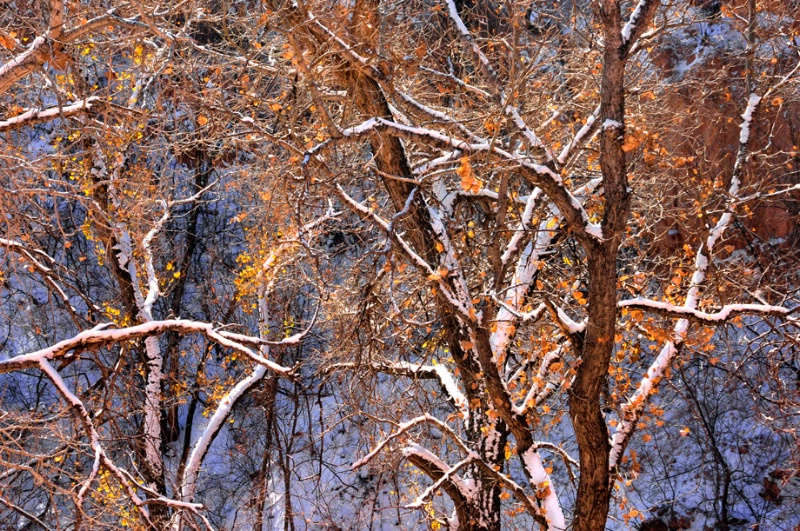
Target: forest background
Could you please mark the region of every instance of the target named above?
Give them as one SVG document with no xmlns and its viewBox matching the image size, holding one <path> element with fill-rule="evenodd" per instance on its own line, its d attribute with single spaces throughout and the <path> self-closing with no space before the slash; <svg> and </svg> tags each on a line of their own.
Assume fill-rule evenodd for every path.
<svg viewBox="0 0 800 531">
<path fill-rule="evenodd" d="M 0 4 L 0 521 L 9 529 L 447 529 L 469 531 L 510 529 L 791 530 L 800 527 L 800 351 L 797 316 L 800 191 L 800 4 L 795 0 L 508 0 L 284 1 L 276 0 L 3 0 Z"/>
</svg>

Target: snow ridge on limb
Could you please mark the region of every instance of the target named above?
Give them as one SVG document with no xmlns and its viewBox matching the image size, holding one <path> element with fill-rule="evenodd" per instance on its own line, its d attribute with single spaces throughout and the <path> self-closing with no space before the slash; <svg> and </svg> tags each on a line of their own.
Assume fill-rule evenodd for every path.
<svg viewBox="0 0 800 531">
<path fill-rule="evenodd" d="M 47 259 L 48 263 L 55 264 L 55 260 L 46 253 L 38 249 L 29 249 L 21 243 L 16 241 L 0 238 L 0 246 L 23 255 L 41 275 L 44 281 L 53 288 L 76 324 L 80 322 L 77 309 L 72 304 L 67 294 L 60 283 L 62 281 L 51 268 L 45 265 L 40 261 L 35 258 L 34 254 L 39 255 Z M 83 298 L 87 305 L 101 314 L 102 310 L 88 299 Z"/>
<path fill-rule="evenodd" d="M 456 484 L 465 496 L 469 498 L 474 497 L 475 487 L 467 480 L 463 480 L 456 476 L 457 472 L 468 465 L 480 459 L 477 453 L 471 452 L 467 457 L 452 467 L 442 468 L 444 472 L 441 476 L 412 502 L 406 505 L 406 508 L 415 509 L 421 508 L 426 502 L 445 482 L 450 481 Z M 413 453 L 422 454 L 422 447 L 413 444 L 403 448 L 403 455 L 407 457 Z M 436 457 L 428 451 L 425 457 Z"/>
<path fill-rule="evenodd" d="M 745 314 L 778 315 L 789 315 L 793 311 L 781 306 L 758 304 L 731 304 L 723 306 L 719 311 L 712 313 L 704 312 L 684 305 L 680 306 L 665 302 L 639 297 L 618 302 L 618 307 L 630 307 L 658 312 L 672 317 L 683 316 L 700 321 L 714 323 L 722 322 L 734 316 Z"/>
<path fill-rule="evenodd" d="M 536 521 L 543 525 L 548 523 L 541 514 L 535 502 L 525 492 L 523 488 L 506 475 L 501 473 L 481 459 L 479 455 L 471 451 L 466 444 L 447 424 L 428 414 L 400 424 L 394 423 L 398 430 L 382 441 L 363 458 L 352 465 L 350 469 L 355 469 L 367 464 L 391 442 L 408 431 L 413 427 L 423 423 L 433 423 L 449 436 L 460 450 L 468 457 L 452 468 L 439 457 L 415 442 L 410 442 L 403 447 L 402 454 L 435 481 L 435 487 L 426 489 L 430 496 L 438 489 L 444 490 L 454 501 L 457 511 L 464 511 L 463 503 L 471 500 L 477 491 L 477 487 L 472 479 L 462 479 L 455 474 L 456 470 L 468 464 L 474 464 L 478 466 L 499 482 L 517 498 Z M 448 475 L 447 480 L 439 481 L 443 475 Z"/>
<path fill-rule="evenodd" d="M 511 281 L 511 286 L 506 292 L 503 299 L 497 299 L 500 306 L 496 317 L 497 327 L 491 336 L 491 342 L 496 360 L 502 357 L 506 350 L 513 331 L 519 320 L 525 321 L 537 318 L 542 310 L 541 306 L 529 313 L 522 313 L 520 309 L 525 297 L 530 290 L 533 277 L 538 269 L 539 257 L 551 243 L 556 234 L 556 230 L 563 217 L 559 209 L 552 202 L 549 207 L 551 214 L 539 223 L 536 240 L 528 243 L 518 258 L 514 274 Z M 532 217 L 536 201 L 541 191 L 537 189 L 531 193 L 522 216 L 518 229 L 511 238 L 501 258 L 501 262 L 505 265 L 518 248 Z M 582 204 L 602 183 L 602 179 L 595 179 L 574 191 L 577 201 Z M 585 324 L 573 321 L 562 310 L 555 315 L 571 334 L 584 330 Z"/>
<path fill-rule="evenodd" d="M 553 364 L 561 361 L 562 347 L 556 349 L 547 353 L 544 357 L 537 372 L 537 378 L 533 382 L 521 405 L 519 406 L 514 406 L 515 413 L 522 415 L 526 414 L 531 408 L 537 405 L 541 402 L 542 393 L 546 392 L 549 388 L 555 389 L 556 384 L 553 382 L 548 382 L 543 389 L 539 381 L 544 382 L 547 378 L 550 372 L 550 368 Z"/>
<path fill-rule="evenodd" d="M 5 93 L 12 85 L 32 72 L 44 63 L 52 53 L 61 49 L 64 44 L 75 41 L 87 34 L 100 29 L 110 24 L 125 26 L 138 26 L 143 24 L 135 19 L 122 19 L 114 14 L 115 9 L 111 9 L 102 15 L 87 21 L 79 26 L 66 31 L 64 27 L 64 0 L 50 0 L 50 19 L 47 30 L 44 35 L 37 36 L 31 43 L 25 51 L 0 66 L 0 94 Z"/>
<path fill-rule="evenodd" d="M 219 432 L 237 400 L 243 396 L 250 388 L 263 378 L 267 370 L 263 365 L 257 365 L 248 377 L 242 380 L 223 396 L 200 437 L 194 444 L 181 479 L 180 495 L 182 500 L 186 502 L 191 502 L 196 491 L 196 485 L 200 467 L 214 439 Z"/>
<path fill-rule="evenodd" d="M 267 367 L 259 363 L 250 374 L 234 386 L 221 398 L 202 433 L 194 444 L 180 479 L 179 487 L 181 499 L 186 502 L 192 502 L 196 493 L 197 481 L 201 466 L 212 444 L 216 438 L 237 401 L 243 396 L 267 374 Z M 307 329 L 286 339 L 282 342 L 273 343 L 266 340 L 265 335 L 269 327 L 269 297 L 272 293 L 276 278 L 272 272 L 280 262 L 281 255 L 297 244 L 291 239 L 282 242 L 272 250 L 263 262 L 258 274 L 261 283 L 258 290 L 259 339 L 259 356 L 264 359 L 268 358 L 270 351 L 270 345 L 297 344 L 311 329 L 316 321 L 318 308 L 313 317 L 311 323 Z M 324 215 L 302 226 L 294 238 L 302 238 L 303 234 L 340 215 L 330 207 Z M 176 531 L 181 530 L 181 521 L 177 518 L 172 529 Z"/>
<path fill-rule="evenodd" d="M 562 165 L 566 164 L 567 161 L 575 148 L 582 145 L 588 140 L 590 136 L 596 129 L 596 123 L 600 115 L 600 106 L 598 105 L 594 112 L 587 118 L 586 122 L 571 140 L 566 144 L 557 158 L 558 163 Z"/>
<path fill-rule="evenodd" d="M 353 139 L 370 134 L 375 131 L 387 131 L 391 134 L 442 149 L 455 149 L 465 153 L 488 153 L 495 156 L 501 161 L 517 165 L 531 184 L 542 189 L 557 207 L 573 230 L 576 238 L 585 243 L 587 240 L 602 241 L 603 235 L 600 225 L 591 222 L 587 213 L 579 201 L 565 186 L 560 176 L 546 165 L 536 164 L 523 155 L 513 154 L 491 143 L 475 143 L 462 140 L 429 128 L 406 126 L 393 121 L 378 117 L 369 119 L 354 127 L 340 130 L 342 138 L 326 140 L 307 151 L 302 164 L 307 165 L 313 157 L 325 148 L 348 139 Z"/>
<path fill-rule="evenodd" d="M 435 282 L 437 286 L 448 301 L 466 323 L 473 323 L 476 317 L 471 299 L 463 300 L 451 290 L 449 285 L 445 281 L 442 274 L 433 270 L 423 258 L 419 256 L 403 238 L 395 232 L 390 230 L 390 223 L 379 216 L 370 209 L 357 201 L 347 194 L 341 186 L 337 184 L 335 189 L 338 194 L 353 211 L 363 217 L 372 220 L 386 233 L 387 237 L 397 242 L 403 252 L 425 275 L 427 280 Z"/>
<path fill-rule="evenodd" d="M 683 307 L 662 307 L 666 304 L 648 300 L 644 306 L 650 309 L 667 311 L 671 314 L 686 315 L 708 322 L 722 322 L 738 313 L 762 313 L 778 315 L 787 315 L 793 311 L 781 307 L 765 305 L 745 304 L 728 305 L 714 314 L 697 311 L 701 286 L 705 279 L 707 270 L 717 241 L 728 227 L 732 219 L 734 206 L 739 203 L 740 179 L 749 151 L 750 132 L 755 114 L 762 99 L 788 81 L 800 67 L 799 64 L 778 83 L 774 85 L 761 97 L 753 93 L 749 95 L 740 126 L 739 146 L 732 176 L 728 191 L 729 198 L 724 212 L 713 228 L 710 228 L 707 238 L 698 248 L 695 261 L 695 268 Z M 640 382 L 635 392 L 622 408 L 618 427 L 611 440 L 612 446 L 609 463 L 610 471 L 614 472 L 634 431 L 637 423 L 655 387 L 672 364 L 686 338 L 690 323 L 689 319 L 684 317 L 677 322 L 673 329 L 673 339 L 666 342 Z M 629 306 L 641 305 L 642 300 L 635 299 Z"/>
<path fill-rule="evenodd" d="M 341 369 L 349 369 L 362 367 L 384 373 L 420 379 L 432 379 L 437 380 L 446 397 L 453 405 L 459 409 L 464 419 L 469 419 L 468 401 L 460 389 L 456 379 L 444 364 L 426 365 L 401 361 L 393 363 L 383 363 L 375 362 L 367 364 L 345 363 L 337 363 L 326 367 L 322 372 L 327 373 Z"/>
<path fill-rule="evenodd" d="M 43 109 L 33 108 L 21 113 L 16 116 L 0 121 L 0 132 L 16 129 L 22 127 L 27 126 L 57 118 L 61 118 L 70 116 L 91 108 L 94 103 L 100 101 L 100 97 L 92 96 L 67 105 L 50 107 Z"/>
<path fill-rule="evenodd" d="M 496 83 L 497 76 L 488 59 L 474 40 L 469 30 L 463 22 L 459 14 L 456 6 L 454 0 L 445 0 L 448 10 L 448 14 L 455 24 L 458 31 L 470 46 L 479 63 L 489 79 Z"/>
<path fill-rule="evenodd" d="M 220 344 L 247 356 L 278 375 L 290 375 L 294 369 L 282 366 L 261 356 L 245 346 L 236 335 L 216 330 L 212 324 L 182 319 L 170 319 L 172 320 L 153 321 L 133 326 L 116 329 L 107 329 L 113 323 L 104 323 L 44 349 L 0 361 L 0 374 L 35 367 L 43 360 L 50 360 L 73 357 L 72 350 L 103 346 L 142 337 L 162 334 L 170 330 L 185 333 L 199 333 Z M 239 336 L 247 338 L 250 344 L 263 343 L 258 338 Z"/>
<path fill-rule="evenodd" d="M 647 26 L 652 19 L 660 3 L 660 0 L 639 0 L 621 31 L 623 44 L 626 52 L 630 49 L 632 45 L 645 31 Z"/>
<path fill-rule="evenodd" d="M 543 467 L 541 459 L 535 446 L 529 448 L 520 456 L 524 466 L 525 471 L 532 485 L 543 494 L 542 505 L 546 511 L 545 515 L 548 531 L 565 531 L 567 528 L 566 520 L 557 495 L 554 489 L 550 475 Z"/>
<path fill-rule="evenodd" d="M 359 468 L 367 464 L 381 452 L 389 443 L 405 434 L 412 428 L 418 425 L 428 423 L 434 424 L 450 437 L 457 446 L 463 451 L 468 454 L 471 452 L 465 442 L 444 422 L 434 416 L 427 413 L 402 423 L 390 422 L 396 426 L 396 431 L 390 435 L 373 448 L 368 454 L 351 465 L 351 470 Z"/>
</svg>

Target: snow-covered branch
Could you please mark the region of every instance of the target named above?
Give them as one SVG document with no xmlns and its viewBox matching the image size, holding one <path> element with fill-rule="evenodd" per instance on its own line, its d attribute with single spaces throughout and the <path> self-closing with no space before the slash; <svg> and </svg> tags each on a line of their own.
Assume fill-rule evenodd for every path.
<svg viewBox="0 0 800 531">
<path fill-rule="evenodd" d="M 660 0 L 639 0 L 621 31 L 623 44 L 626 50 L 630 50 L 631 47 L 646 29 L 653 17 L 660 3 Z"/>
<path fill-rule="evenodd" d="M 44 35 L 37 36 L 31 43 L 25 51 L 0 66 L 0 94 L 4 93 L 15 83 L 26 76 L 47 61 L 51 54 L 60 50 L 64 44 L 73 42 L 89 33 L 111 25 L 131 26 L 141 24 L 133 19 L 122 19 L 114 14 L 114 8 L 100 16 L 87 21 L 76 27 L 68 30 L 64 29 L 64 0 L 50 0 L 50 19 L 47 30 Z"/>
<path fill-rule="evenodd" d="M 21 113 L 16 116 L 0 121 L 0 132 L 11 130 L 47 121 L 54 119 L 67 117 L 82 112 L 91 108 L 94 103 L 101 99 L 93 96 L 67 105 L 50 107 L 43 109 L 34 108 Z"/>
<path fill-rule="evenodd" d="M 572 139 L 564 147 L 556 159 L 560 165 L 564 165 L 576 149 L 586 143 L 586 142 L 597 129 L 597 121 L 600 115 L 600 106 L 598 105 L 594 112 L 588 117 L 585 123 Z"/>
<path fill-rule="evenodd" d="M 530 388 L 524 399 L 522 404 L 518 406 L 514 406 L 515 413 L 522 415 L 526 414 L 532 408 L 539 405 L 543 400 L 543 394 L 550 388 L 554 389 L 557 384 L 547 381 L 552 365 L 562 360 L 562 348 L 560 347 L 549 352 L 544 356 L 538 369 L 536 378 L 534 378 Z"/>
<path fill-rule="evenodd" d="M 482 51 L 475 41 L 471 33 L 462 20 L 459 14 L 454 0 L 445 0 L 448 10 L 448 14 L 453 21 L 458 31 L 469 45 L 479 64 L 489 80 L 496 84 L 497 80 L 497 75 L 491 64 L 486 56 Z"/>
<path fill-rule="evenodd" d="M 373 448 L 368 454 L 351 465 L 351 469 L 357 469 L 367 464 L 373 459 L 390 443 L 405 434 L 412 428 L 419 425 L 428 423 L 433 424 L 441 429 L 453 439 L 457 446 L 465 452 L 469 454 L 469 450 L 465 443 L 455 433 L 448 425 L 437 418 L 429 414 L 425 414 L 402 423 L 395 424 L 396 428 L 395 432 L 390 435 Z"/>
<path fill-rule="evenodd" d="M 465 141 L 429 128 L 408 126 L 376 116 L 352 128 L 340 129 L 341 138 L 326 140 L 307 151 L 303 160 L 303 165 L 307 165 L 313 157 L 327 147 L 344 141 L 357 139 L 379 131 L 386 131 L 394 135 L 444 150 L 457 150 L 468 154 L 487 153 L 495 156 L 500 161 L 517 166 L 534 186 L 540 187 L 556 206 L 579 240 L 584 242 L 588 239 L 603 241 L 603 235 L 600 225 L 590 221 L 588 214 L 580 202 L 565 186 L 560 175 L 553 171 L 550 167 L 532 162 L 524 155 L 511 153 L 492 143 L 481 142 L 477 143 Z"/>
<path fill-rule="evenodd" d="M 212 324 L 182 319 L 154 321 L 134 326 L 116 329 L 107 329 L 112 323 L 105 323 L 94 328 L 80 333 L 69 339 L 64 340 L 44 349 L 0 361 L 0 374 L 34 367 L 44 360 L 51 360 L 74 357 L 73 350 L 95 348 L 143 337 L 159 335 L 169 331 L 202 334 L 211 340 L 245 355 L 278 375 L 290 375 L 293 370 L 262 357 L 228 334 L 216 330 Z M 251 338 L 250 343 L 255 345 L 260 342 L 258 338 Z"/>
<path fill-rule="evenodd" d="M 5 247 L 10 250 L 23 255 L 41 275 L 42 279 L 52 288 L 61 300 L 65 307 L 72 317 L 76 324 L 80 321 L 78 317 L 78 312 L 73 305 L 64 289 L 61 285 L 61 280 L 55 273 L 53 269 L 45 265 L 33 255 L 36 255 L 44 258 L 51 264 L 55 263 L 54 259 L 39 249 L 28 249 L 28 247 L 17 241 L 0 238 L 0 246 Z M 99 307 L 87 299 L 87 304 L 97 312 L 101 311 Z"/>
<path fill-rule="evenodd" d="M 403 238 L 394 231 L 390 230 L 390 223 L 383 219 L 368 207 L 356 201 L 337 184 L 335 189 L 348 206 L 357 214 L 376 223 L 387 235 L 397 243 L 403 252 L 421 271 L 425 276 L 426 280 L 434 282 L 448 301 L 467 323 L 473 322 L 475 318 L 474 312 L 469 312 L 472 305 L 471 300 L 461 300 L 450 288 L 444 280 L 448 272 L 434 271 L 423 258 L 419 256 Z"/>
<path fill-rule="evenodd" d="M 327 366 L 324 370 L 325 373 L 346 369 L 367 369 L 391 375 L 407 377 L 413 379 L 430 379 L 437 380 L 446 398 L 461 411 L 463 418 L 468 418 L 468 403 L 455 378 L 445 365 L 438 363 L 431 365 L 425 365 L 400 361 L 402 362 L 386 363 L 374 362 L 367 364 L 345 363 L 338 363 Z"/>
<path fill-rule="evenodd" d="M 731 304 L 723 306 L 720 310 L 712 313 L 701 311 L 694 308 L 643 298 L 637 297 L 629 300 L 619 301 L 618 306 L 622 308 L 633 308 L 652 311 L 675 318 L 688 318 L 709 323 L 722 323 L 735 316 L 745 314 L 751 314 L 785 316 L 791 314 L 792 310 L 779 306 L 760 304 Z"/>
<path fill-rule="evenodd" d="M 557 495 L 552 484 L 551 477 L 544 467 L 536 447 L 532 446 L 523 453 L 520 457 L 523 463 L 525 472 L 530 482 L 538 491 L 537 496 L 542 500 L 548 531 L 565 531 L 567 527 L 566 520 Z"/>
<path fill-rule="evenodd" d="M 439 490 L 445 482 L 453 482 L 457 485 L 464 485 L 463 481 L 456 476 L 457 472 L 475 461 L 480 459 L 478 455 L 474 453 L 470 453 L 467 457 L 452 467 L 448 469 L 416 498 L 414 501 L 406 505 L 407 508 L 412 508 L 417 509 L 423 507 L 427 500 Z M 404 455 L 409 455 L 413 450 L 420 451 L 409 446 L 404 449 Z M 467 490 L 462 487 L 462 491 Z M 429 453 L 428 456 L 433 455 Z"/>
<path fill-rule="evenodd" d="M 89 476 L 83 483 L 77 495 L 77 502 L 80 509 L 87 493 L 98 473 L 101 466 L 107 469 L 118 480 L 131 502 L 136 506 L 145 522 L 153 526 L 147 506 L 149 504 L 161 504 L 191 511 L 196 514 L 204 507 L 200 504 L 190 504 L 160 496 L 145 500 L 140 497 L 137 491 L 141 489 L 147 491 L 146 487 L 135 482 L 127 471 L 118 467 L 106 453 L 102 445 L 100 436 L 93 424 L 92 417 L 85 407 L 83 403 L 69 388 L 64 380 L 47 359 L 41 358 L 36 365 L 50 380 L 64 399 L 75 410 L 89 437 L 90 445 L 95 455 L 95 460 Z"/>
<path fill-rule="evenodd" d="M 181 479 L 180 486 L 181 499 L 185 502 L 191 502 L 195 494 L 198 474 L 202 463 L 213 441 L 229 415 L 234 404 L 254 385 L 263 378 L 267 370 L 264 365 L 257 365 L 249 376 L 242 380 L 223 396 L 210 418 L 199 439 L 195 442 Z"/>
</svg>

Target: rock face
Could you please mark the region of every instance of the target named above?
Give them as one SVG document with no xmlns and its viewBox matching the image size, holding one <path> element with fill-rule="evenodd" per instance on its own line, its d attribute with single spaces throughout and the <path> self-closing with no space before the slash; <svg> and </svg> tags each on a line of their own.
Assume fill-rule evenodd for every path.
<svg viewBox="0 0 800 531">
<path fill-rule="evenodd" d="M 696 198 L 683 195 L 681 183 L 688 179 L 712 189 L 726 187 L 731 177 L 738 147 L 740 115 L 747 97 L 749 76 L 752 80 L 752 91 L 762 95 L 797 63 L 795 43 L 769 33 L 777 20 L 785 26 L 787 16 L 792 16 L 787 2 L 759 2 L 753 30 L 755 46 L 748 46 L 748 11 L 746 3 L 715 0 L 693 0 L 694 21 L 680 30 L 669 32 L 653 46 L 650 58 L 652 68 L 661 85 L 657 100 L 662 109 L 662 136 L 658 139 L 661 150 L 651 157 L 645 148 L 642 165 L 663 191 L 675 197 L 673 204 L 677 212 L 689 212 Z M 775 94 L 763 100 L 750 137 L 751 155 L 743 181 L 744 188 L 758 184 L 768 192 L 777 191 L 800 182 L 797 171 L 800 164 L 800 103 L 795 95 L 792 99 Z M 738 232 L 731 244 L 739 249 L 758 242 L 768 242 L 786 249 L 794 249 L 800 241 L 798 222 L 800 190 L 778 196 L 751 210 L 744 208 L 737 212 Z M 659 242 L 660 246 L 679 247 L 696 236 L 703 225 L 703 218 L 696 213 L 677 217 L 668 216 L 659 228 L 663 236 Z M 800 20 L 795 15 L 793 25 L 796 34 L 800 26 Z"/>
</svg>

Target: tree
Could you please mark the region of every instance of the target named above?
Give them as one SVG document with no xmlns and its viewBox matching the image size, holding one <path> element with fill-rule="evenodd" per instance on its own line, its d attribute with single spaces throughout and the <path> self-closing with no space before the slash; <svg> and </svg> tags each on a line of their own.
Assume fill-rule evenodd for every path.
<svg viewBox="0 0 800 531">
<path fill-rule="evenodd" d="M 307 149 L 302 164 L 305 178 L 338 195 L 344 206 L 386 236 L 375 248 L 385 254 L 386 285 L 380 292 L 371 281 L 369 297 L 391 308 L 399 322 L 385 324 L 376 341 L 399 344 L 367 362 L 340 362 L 333 369 L 367 369 L 412 379 L 433 379 L 456 411 L 445 419 L 428 411 L 395 421 L 394 431 L 358 464 L 363 465 L 391 443 L 410 438 L 423 425 L 433 425 L 450 440 L 431 449 L 409 441 L 397 448 L 433 482 L 410 505 L 422 508 L 440 488 L 455 508 L 447 524 L 462 529 L 499 529 L 503 500 L 512 494 L 542 526 L 564 530 L 568 523 L 552 479 L 539 454 L 545 448 L 571 468 L 573 461 L 565 449 L 537 441 L 535 435 L 549 430 L 543 420 L 555 409 L 554 423 L 574 435 L 580 470 L 571 528 L 600 529 L 605 526 L 615 480 L 620 478 L 624 453 L 660 383 L 674 368 L 687 341 L 694 343 L 689 324 L 726 325 L 746 314 L 787 318 L 792 311 L 783 294 L 775 305 L 759 297 L 711 294 L 708 289 L 711 261 L 736 213 L 765 181 L 745 180 L 752 152 L 765 149 L 786 163 L 786 158 L 752 137 L 759 108 L 780 106 L 796 81 L 797 64 L 788 49 L 766 62 L 784 68 L 756 67 L 758 5 L 750 5 L 736 156 L 721 162 L 716 178 L 685 185 L 702 222 L 681 253 L 673 253 L 665 264 L 647 256 L 650 247 L 662 243 L 650 232 L 660 224 L 684 220 L 690 210 L 679 204 L 662 217 L 654 212 L 674 206 L 648 193 L 648 177 L 669 188 L 669 151 L 658 139 L 686 122 L 664 123 L 656 106 L 666 102 L 648 86 L 659 78 L 654 71 L 659 35 L 667 34 L 673 15 L 667 14 L 650 30 L 659 5 L 644 0 L 623 11 L 617 2 L 550 10 L 542 6 L 514 5 L 491 17 L 478 5 L 445 1 L 438 9 L 357 2 L 347 18 L 319 3 L 283 11 L 291 58 L 308 89 L 308 104 L 319 112 L 317 128 L 328 138 Z M 350 104 L 330 105 L 320 95 L 347 88 Z M 570 424 L 564 428 L 558 407 L 547 400 L 567 395 Z M 640 372 L 641 358 L 627 353 L 645 346 L 659 351 Z M 364 154 L 346 147 L 368 140 L 371 160 L 363 167 Z M 637 84 L 635 114 L 625 106 L 630 84 Z M 700 158 L 707 146 L 700 146 L 675 166 Z M 694 98 L 703 99 L 710 86 L 696 84 Z M 511 477 L 523 472 L 527 490 Z M 784 187 L 769 193 L 790 194 L 798 188 Z M 650 202 L 636 202 L 638 186 Z M 364 189 L 365 172 L 377 182 Z M 537 89 L 549 99 L 547 107 L 536 95 Z M 420 337 L 418 322 L 430 324 Z M 679 286 L 688 288 L 681 301 Z"/>
<path fill-rule="evenodd" d="M 793 473 L 742 472 L 727 448 L 740 436 L 730 426 L 731 411 L 764 437 L 744 440 L 778 459 L 798 459 L 792 422 L 798 386 L 782 382 L 796 370 L 796 200 L 798 60 L 795 23 L 787 6 L 752 0 L 720 7 L 664 5 L 654 0 L 553 3 L 461 1 L 242 3 L 72 5 L 52 0 L 30 30 L 19 21 L 39 8 L 22 2 L 2 19 L 3 167 L 3 311 L 7 319 L 0 373 L 16 376 L 5 395 L 3 505 L 26 522 L 55 526 L 262 527 L 277 513 L 283 527 L 390 525 L 377 508 L 401 505 L 393 526 L 486 530 L 507 527 L 592 530 L 662 515 L 647 488 L 659 484 L 657 453 L 675 447 L 683 468 L 714 472 L 706 500 L 718 528 L 771 521 Z M 339 509 L 326 495 L 339 480 L 374 501 Z M 763 485 L 763 503 L 749 501 L 753 485 Z M 719 408 L 722 396 L 737 396 L 735 408 Z M 764 219 L 780 220 L 786 228 L 765 226 Z M 750 402 L 763 416 L 744 415 Z M 355 442 L 359 456 L 341 451 Z"/>
</svg>

